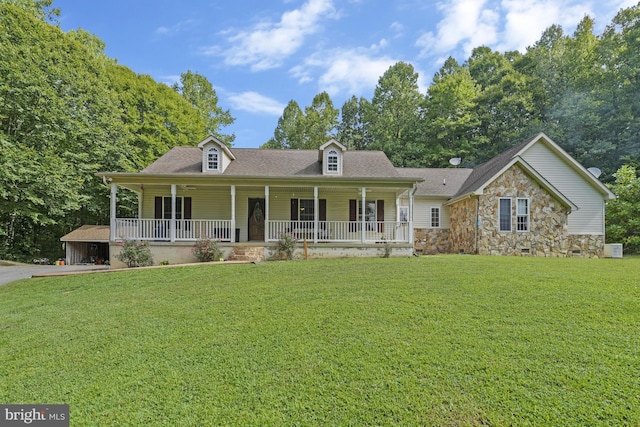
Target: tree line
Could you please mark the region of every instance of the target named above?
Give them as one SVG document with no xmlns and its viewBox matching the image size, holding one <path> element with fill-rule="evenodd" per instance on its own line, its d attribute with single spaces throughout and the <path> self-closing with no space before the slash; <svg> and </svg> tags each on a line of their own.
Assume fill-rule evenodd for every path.
<svg viewBox="0 0 640 427">
<path fill-rule="evenodd" d="M 337 110 L 326 91 L 316 95 L 310 106 L 302 109 L 295 100 L 290 101 L 279 120 L 273 136 L 263 148 L 315 148 L 333 136 L 351 149 L 374 149 L 384 151 L 396 166 L 419 167 L 447 167 L 450 157 L 461 157 L 464 165 L 474 167 L 539 131 L 545 132 L 583 165 L 599 167 L 604 173 L 602 178 L 611 182 L 614 172 L 623 164 L 637 164 L 640 159 L 640 87 L 638 79 L 640 71 L 640 4 L 620 11 L 600 35 L 594 34 L 594 21 L 588 16 L 581 21 L 573 34 L 567 35 L 557 24 L 548 28 L 537 42 L 523 53 L 516 51 L 500 53 L 485 46 L 476 47 L 462 65 L 450 56 L 435 75 L 425 94 L 420 91 L 417 74 L 411 64 L 399 62 L 389 68 L 379 79 L 371 99 L 353 96 Z"/>
<path fill-rule="evenodd" d="M 371 99 L 353 96 L 337 109 L 326 91 L 316 95 L 305 109 L 293 100 L 286 106 L 273 134 L 262 148 L 314 149 L 333 136 L 351 149 L 384 151 L 397 167 L 447 167 L 450 157 L 462 157 L 462 166 L 475 166 L 539 131 L 545 132 L 583 165 L 602 168 L 602 178 L 625 196 L 609 204 L 607 233 L 631 248 L 640 249 L 640 226 L 633 222 L 639 213 L 637 191 L 624 189 L 640 187 L 636 172 L 640 157 L 640 90 L 638 78 L 640 67 L 640 5 L 621 10 L 601 34 L 594 34 L 594 20 L 585 16 L 572 35 L 565 34 L 560 26 L 551 26 L 527 52 L 498 52 L 486 47 L 477 47 L 463 64 L 450 57 L 435 75 L 425 94 L 421 92 L 413 65 L 403 62 L 392 65 L 380 78 Z M 59 11 L 52 7 L 52 0 L 0 0 L 0 259 L 27 259 L 38 256 L 62 256 L 59 237 L 82 224 L 108 224 L 109 190 L 94 174 L 100 170 L 137 172 L 173 147 L 193 144 L 211 133 L 231 145 L 235 136 L 224 133 L 224 127 L 234 122 L 231 112 L 220 108 L 214 87 L 204 76 L 187 70 L 173 87 L 136 73 L 105 55 L 102 40 L 82 30 L 64 32 L 55 24 Z M 118 216 L 135 216 L 136 201 L 121 191 Z"/>
<path fill-rule="evenodd" d="M 149 76 L 137 74 L 104 54 L 104 42 L 83 30 L 64 32 L 54 23 L 59 11 L 51 7 L 51 0 L 0 0 L 0 259 L 28 259 L 38 256 L 63 256 L 59 238 L 81 224 L 108 224 L 109 190 L 94 174 L 99 170 L 137 172 L 173 147 L 192 144 L 211 133 L 229 144 L 234 136 L 224 134 L 221 129 L 234 121 L 230 113 L 218 108 L 216 91 L 204 76 L 188 71 L 183 73 L 179 82 L 171 87 L 157 82 Z M 120 215 L 131 216 L 135 201 L 119 203 Z"/>
</svg>

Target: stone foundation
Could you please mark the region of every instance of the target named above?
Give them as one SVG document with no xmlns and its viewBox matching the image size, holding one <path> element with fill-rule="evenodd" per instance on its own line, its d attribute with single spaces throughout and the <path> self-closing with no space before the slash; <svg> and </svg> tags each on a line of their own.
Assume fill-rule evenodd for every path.
<svg viewBox="0 0 640 427">
<path fill-rule="evenodd" d="M 568 235 L 568 256 L 576 257 L 595 258 L 600 258 L 604 257 L 604 253 L 605 235 Z"/>
<path fill-rule="evenodd" d="M 450 234 L 449 230 L 445 229 L 416 228 L 418 229 L 414 229 L 414 248 L 416 252 L 426 255 L 433 255 L 437 254 L 450 253 L 452 252 Z"/>
</svg>

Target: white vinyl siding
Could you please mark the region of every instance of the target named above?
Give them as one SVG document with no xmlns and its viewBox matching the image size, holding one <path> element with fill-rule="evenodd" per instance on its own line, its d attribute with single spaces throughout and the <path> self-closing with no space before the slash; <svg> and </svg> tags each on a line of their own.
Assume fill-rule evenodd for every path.
<svg viewBox="0 0 640 427">
<path fill-rule="evenodd" d="M 214 187 L 201 189 L 187 190 L 181 190 L 178 185 L 177 197 L 192 197 L 192 219 L 230 219 L 231 215 L 230 203 L 231 199 L 230 187 Z M 156 196 L 171 197 L 171 191 L 169 185 L 165 188 L 153 187 L 144 190 L 143 207 L 143 218 L 154 218 L 155 206 L 154 202 Z"/>
<path fill-rule="evenodd" d="M 414 211 L 413 224 L 414 228 L 431 228 L 431 212 L 432 208 L 440 208 L 440 226 L 437 228 L 446 229 L 450 228 L 449 209 L 447 206 L 443 206 L 443 201 L 420 197 L 416 197 L 414 200 Z M 408 206 L 408 199 L 404 201 Z"/>
<path fill-rule="evenodd" d="M 528 149 L 522 156 L 524 160 L 534 168 L 557 189 L 576 205 L 580 209 L 571 211 L 568 218 L 568 234 L 604 234 L 604 196 L 590 184 L 574 169 L 546 146 L 543 142 L 538 142 Z"/>
</svg>

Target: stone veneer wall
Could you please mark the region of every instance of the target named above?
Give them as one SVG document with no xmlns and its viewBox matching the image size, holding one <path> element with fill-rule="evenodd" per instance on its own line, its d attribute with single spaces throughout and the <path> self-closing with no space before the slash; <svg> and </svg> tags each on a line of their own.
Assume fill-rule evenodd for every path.
<svg viewBox="0 0 640 427">
<path fill-rule="evenodd" d="M 449 232 L 451 243 L 450 249 L 452 253 L 465 253 L 469 254 L 476 253 L 476 206 L 477 198 L 467 198 L 456 203 L 450 207 L 450 230 Z"/>
<path fill-rule="evenodd" d="M 576 257 L 599 258 L 604 257 L 604 253 L 605 235 L 569 235 L 568 250 L 568 256 Z"/>
<path fill-rule="evenodd" d="M 416 228 L 414 231 L 414 248 L 416 251 L 426 255 L 432 255 L 444 253 L 451 253 L 451 243 L 449 229 L 423 228 Z"/>
<path fill-rule="evenodd" d="M 484 189 L 484 194 L 479 197 L 479 222 L 478 253 L 490 255 L 520 255 L 558 257 L 563 257 L 569 254 L 569 239 L 567 222 L 569 210 L 553 197 L 518 166 L 513 166 Z M 512 232 L 499 232 L 498 206 L 500 197 L 512 197 Z M 529 232 L 516 232 L 516 198 L 529 198 L 530 220 Z"/>
</svg>

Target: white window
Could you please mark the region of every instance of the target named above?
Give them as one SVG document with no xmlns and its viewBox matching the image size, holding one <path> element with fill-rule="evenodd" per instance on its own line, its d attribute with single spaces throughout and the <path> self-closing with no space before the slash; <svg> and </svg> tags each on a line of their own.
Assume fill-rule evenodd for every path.
<svg viewBox="0 0 640 427">
<path fill-rule="evenodd" d="M 371 223 L 366 227 L 371 230 L 375 229 L 374 223 L 375 223 L 377 219 L 377 215 L 376 202 L 375 200 L 365 200 L 365 208 L 363 212 L 362 205 L 362 201 L 358 199 L 358 222 L 362 221 L 364 215 L 365 222 Z"/>
<path fill-rule="evenodd" d="M 401 206 L 399 209 L 399 218 L 400 222 L 408 222 L 409 212 L 409 208 L 405 206 Z"/>
<path fill-rule="evenodd" d="M 163 201 L 162 216 L 163 219 L 171 219 L 172 205 L 172 197 L 163 197 L 162 200 Z M 179 196 L 176 196 L 176 219 L 178 220 L 183 219 L 184 205 L 183 201 L 183 197 Z"/>
<path fill-rule="evenodd" d="M 520 232 L 524 232 L 529 231 L 529 199 L 525 198 L 519 198 L 515 200 L 517 201 L 516 210 L 516 230 Z"/>
<path fill-rule="evenodd" d="M 332 172 L 337 173 L 339 170 L 339 166 L 338 164 L 339 160 L 339 156 L 337 151 L 335 150 L 330 150 L 327 155 L 327 172 Z"/>
<path fill-rule="evenodd" d="M 438 207 L 432 207 L 430 210 L 430 220 L 431 228 L 440 228 L 440 208 Z"/>
<path fill-rule="evenodd" d="M 511 231 L 511 198 L 499 198 L 499 231 Z"/>
<path fill-rule="evenodd" d="M 207 169 L 210 170 L 219 170 L 219 151 L 216 147 L 212 147 L 208 149 L 207 154 Z"/>
<path fill-rule="evenodd" d="M 315 221 L 314 211 L 315 213 L 314 206 L 314 199 L 299 199 L 299 221 Z"/>
</svg>

